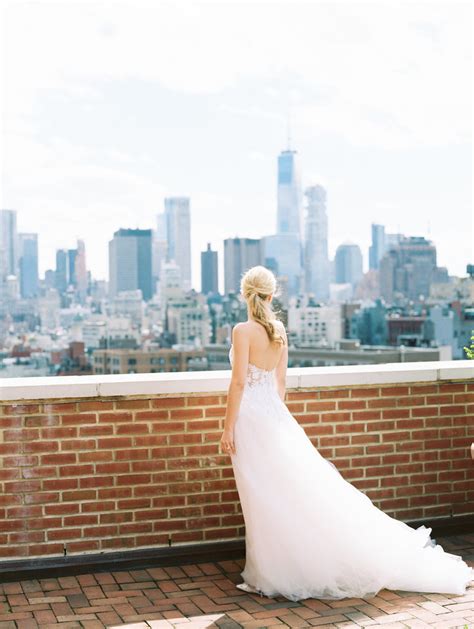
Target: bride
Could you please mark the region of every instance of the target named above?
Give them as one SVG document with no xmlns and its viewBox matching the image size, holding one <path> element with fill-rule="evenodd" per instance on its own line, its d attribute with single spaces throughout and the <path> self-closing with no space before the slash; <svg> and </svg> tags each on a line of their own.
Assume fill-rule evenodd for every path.
<svg viewBox="0 0 474 629">
<path fill-rule="evenodd" d="M 375 506 L 367 496 L 344 479 L 334 464 L 322 457 L 284 403 L 288 350 L 287 337 L 283 324 L 275 318 L 271 303 L 276 287 L 276 280 L 272 272 L 259 264 L 248 270 L 241 279 L 241 293 L 248 304 L 248 321 L 234 325 L 229 357 L 232 367 L 223 434 L 220 443 L 223 450 L 230 455 L 245 523 L 246 560 L 239 589 L 271 596 L 281 595 L 293 601 L 309 598 L 338 599 L 349 597 L 365 598 L 375 596 L 382 588 L 420 592 L 464 594 L 468 585 L 474 578 L 474 571 L 459 556 L 448 553 L 430 537 L 431 529 L 423 525 L 415 529 L 389 516 Z"/>
</svg>

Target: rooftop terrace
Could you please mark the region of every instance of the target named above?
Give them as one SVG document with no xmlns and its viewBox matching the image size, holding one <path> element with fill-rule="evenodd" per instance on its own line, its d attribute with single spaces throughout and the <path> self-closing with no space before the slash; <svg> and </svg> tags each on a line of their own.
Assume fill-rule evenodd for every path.
<svg viewBox="0 0 474 629">
<path fill-rule="evenodd" d="M 354 628 L 368 627 L 390 629 L 412 627 L 437 629 L 474 627 L 474 588 L 470 588 L 464 596 L 381 590 L 376 597 L 364 599 L 355 598 L 338 601 L 310 599 L 293 602 L 281 596 L 271 598 L 242 592 L 234 586 L 240 582 L 244 559 L 238 559 L 128 570 L 97 571 L 73 576 L 54 576 L 21 580 L 0 585 L 0 600 L 3 610 L 0 614 L 0 627 L 29 629 L 40 628 L 96 629 L 104 627 L 126 629 L 169 628 L 192 629 L 218 628 L 225 629 L 274 629 L 286 627 Z M 438 538 L 438 542 L 449 552 L 460 554 L 470 565 L 474 565 L 474 534 Z"/>
<path fill-rule="evenodd" d="M 376 599 L 339 602 L 309 600 L 295 604 L 285 599 L 265 599 L 236 589 L 245 556 L 244 523 L 229 457 L 219 449 L 230 371 L 83 376 L 73 377 L 4 379 L 0 381 L 0 583 L 0 600 L 3 604 L 0 627 L 69 626 L 73 627 L 130 626 L 175 626 L 152 621 L 192 618 L 204 627 L 337 626 L 439 626 L 454 619 L 474 627 L 474 591 L 463 597 L 383 591 Z M 474 542 L 474 465 L 470 450 L 474 435 L 474 361 L 453 361 L 288 369 L 286 404 L 320 453 L 334 463 L 345 477 L 388 514 L 415 526 L 422 523 L 433 528 L 432 536 L 472 561 Z"/>
</svg>

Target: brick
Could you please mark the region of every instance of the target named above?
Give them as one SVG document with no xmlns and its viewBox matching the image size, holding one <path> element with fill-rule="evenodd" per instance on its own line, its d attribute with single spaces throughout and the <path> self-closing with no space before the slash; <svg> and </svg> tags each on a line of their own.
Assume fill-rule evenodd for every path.
<svg viewBox="0 0 474 629">
<path fill-rule="evenodd" d="M 213 419 L 209 419 L 205 420 L 190 420 L 187 424 L 187 431 L 193 431 L 195 430 L 200 432 L 205 431 L 218 430 L 220 427 L 220 421 Z"/>
<path fill-rule="evenodd" d="M 90 423 L 96 423 L 97 417 L 95 413 L 82 413 L 78 412 L 76 413 L 67 413 L 61 415 L 61 421 L 63 425 L 78 425 Z"/>
<path fill-rule="evenodd" d="M 383 396 L 397 397 L 409 394 L 409 387 L 404 385 L 398 386 L 382 386 L 380 389 L 380 394 Z"/>
<path fill-rule="evenodd" d="M 79 480 L 79 485 L 81 489 L 85 488 L 110 486 L 114 485 L 114 477 L 109 475 L 105 476 L 101 476 L 95 475 L 96 476 L 81 478 Z M 122 478 L 121 476 L 118 478 Z"/>
<path fill-rule="evenodd" d="M 355 400 L 337 400 L 337 408 L 342 410 L 353 409 L 362 409 L 367 407 L 367 400 L 359 400 L 353 399 Z"/>
<path fill-rule="evenodd" d="M 121 422 L 133 422 L 133 415 L 131 412 L 119 411 L 117 412 L 102 412 L 98 414 L 98 419 L 99 423 L 108 422 L 118 423 Z"/>
<path fill-rule="evenodd" d="M 372 397 L 378 397 L 380 394 L 380 388 L 368 387 L 355 387 L 350 389 L 350 393 L 351 397 L 359 398 Z"/>
<path fill-rule="evenodd" d="M 183 395 L 182 397 L 168 398 L 165 397 L 161 398 L 152 399 L 151 404 L 152 408 L 168 408 L 185 407 L 185 398 Z"/>
<path fill-rule="evenodd" d="M 439 391 L 439 387 L 438 383 L 434 384 L 415 384 L 410 386 L 410 394 L 421 394 L 436 393 Z"/>
<path fill-rule="evenodd" d="M 136 423 L 128 424 L 118 425 L 116 429 L 116 434 L 145 434 L 149 433 L 149 426 L 144 423 L 138 423 L 134 422 Z"/>
<path fill-rule="evenodd" d="M 59 415 L 34 415 L 23 417 L 23 422 L 25 426 L 30 427 L 53 426 L 60 425 L 60 419 Z"/>
<path fill-rule="evenodd" d="M 394 470 L 393 466 L 386 466 L 383 465 L 379 466 L 366 466 L 365 472 L 367 477 L 372 476 L 384 476 L 393 474 Z"/>
<path fill-rule="evenodd" d="M 387 419 L 399 419 L 406 418 L 410 417 L 410 409 L 406 408 L 393 408 L 389 409 L 382 409 L 382 418 Z"/>
<path fill-rule="evenodd" d="M 392 432 L 384 434 L 382 434 L 382 440 L 383 442 L 390 441 L 397 441 L 406 440 L 410 439 L 410 432 L 408 431 L 399 431 L 395 432 Z"/>
<path fill-rule="evenodd" d="M 61 445 L 62 450 L 70 450 L 76 452 L 80 450 L 96 450 L 98 445 L 94 439 L 70 439 L 66 440 L 62 440 Z"/>
<path fill-rule="evenodd" d="M 59 465 L 72 464 L 76 462 L 76 453 L 59 453 L 55 454 L 42 455 L 41 459 L 41 463 L 47 465 Z"/>
<path fill-rule="evenodd" d="M 327 411 L 336 410 L 336 402 L 330 401 L 316 401 L 312 402 L 306 402 L 306 410 L 310 412 L 315 411 Z"/>
<path fill-rule="evenodd" d="M 14 429 L 6 430 L 3 431 L 3 440 L 5 441 L 12 442 L 26 440 L 39 439 L 39 430 L 35 429 L 19 428 Z"/>
<path fill-rule="evenodd" d="M 351 444 L 368 443 L 378 443 L 380 439 L 380 435 L 376 434 L 366 434 L 362 435 L 351 435 Z"/>
<path fill-rule="evenodd" d="M 158 422 L 159 421 L 152 423 L 152 432 L 164 432 L 168 433 L 175 432 L 180 432 L 180 433 L 185 431 L 185 422 L 170 421 L 166 421 Z"/>
<path fill-rule="evenodd" d="M 79 426 L 79 437 L 85 437 L 97 436 L 112 435 L 113 433 L 113 425 L 109 425 L 105 424 L 106 425 L 95 425 Z"/>
<path fill-rule="evenodd" d="M 15 403 L 11 404 L 5 404 L 3 407 L 3 413 L 6 415 L 29 415 L 40 412 L 40 406 L 37 404 L 28 404 Z"/>
<path fill-rule="evenodd" d="M 114 403 L 114 408 L 119 410 L 124 409 L 131 409 L 135 410 L 138 409 L 146 409 L 150 408 L 150 400 L 145 399 L 129 399 L 127 400 L 116 400 Z"/>
<path fill-rule="evenodd" d="M 412 417 L 421 417 L 436 416 L 440 414 L 440 408 L 437 406 L 423 406 L 421 407 L 416 407 L 411 409 Z M 444 410 L 448 407 L 443 407 L 443 412 L 447 412 Z"/>
<path fill-rule="evenodd" d="M 23 451 L 26 453 L 52 452 L 59 450 L 59 443 L 56 441 L 46 441 L 38 440 L 40 441 L 28 442 L 23 443 Z"/>
</svg>

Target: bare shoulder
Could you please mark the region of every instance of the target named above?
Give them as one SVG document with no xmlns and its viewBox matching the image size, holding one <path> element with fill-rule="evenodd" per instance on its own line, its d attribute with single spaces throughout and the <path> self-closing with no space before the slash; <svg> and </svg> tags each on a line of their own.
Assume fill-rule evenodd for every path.
<svg viewBox="0 0 474 629">
<path fill-rule="evenodd" d="M 232 332 L 233 338 L 237 338 L 236 337 L 240 338 L 248 336 L 249 333 L 248 324 L 247 322 L 239 322 L 232 328 Z"/>
</svg>

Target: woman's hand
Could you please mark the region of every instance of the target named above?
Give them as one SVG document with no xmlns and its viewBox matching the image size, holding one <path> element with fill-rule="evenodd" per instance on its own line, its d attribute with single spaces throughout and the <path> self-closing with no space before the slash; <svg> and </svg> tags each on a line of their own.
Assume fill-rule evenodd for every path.
<svg viewBox="0 0 474 629">
<path fill-rule="evenodd" d="M 235 446 L 234 441 L 233 430 L 225 429 L 222 435 L 220 442 L 222 448 L 225 453 L 230 454 L 232 453 L 235 454 Z"/>
</svg>

